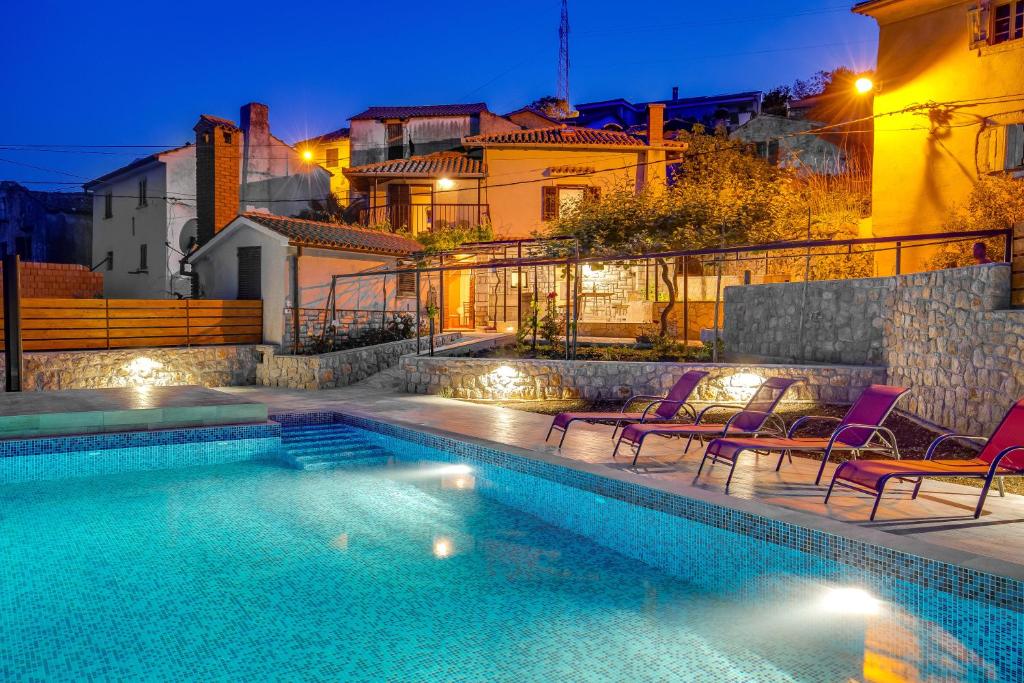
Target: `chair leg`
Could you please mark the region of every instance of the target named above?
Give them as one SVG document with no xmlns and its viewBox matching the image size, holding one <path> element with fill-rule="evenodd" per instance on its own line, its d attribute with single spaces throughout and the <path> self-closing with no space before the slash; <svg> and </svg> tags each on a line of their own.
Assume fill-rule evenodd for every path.
<svg viewBox="0 0 1024 683">
<path fill-rule="evenodd" d="M 549 429 L 549 430 L 545 438 L 545 444 L 549 440 L 555 426 L 553 422 Z"/>
<path fill-rule="evenodd" d="M 913 489 L 911 498 L 912 500 L 917 498 L 922 485 L 924 477 L 919 477 Z"/>
<path fill-rule="evenodd" d="M 611 437 L 614 442 L 615 440 L 621 425 L 621 421 L 616 421 L 615 425 L 614 426 L 612 437 Z"/>
<path fill-rule="evenodd" d="M 1005 497 L 1004 481 L 1004 477 L 1000 476 L 997 480 L 997 484 L 1000 497 Z"/>
<path fill-rule="evenodd" d="M 725 484 L 725 491 L 728 492 L 735 470 L 738 459 L 738 452 L 731 462 L 730 471 Z"/>
<path fill-rule="evenodd" d="M 691 432 L 687 440 L 686 446 L 684 448 L 684 455 L 687 453 L 692 443 L 694 436 Z"/>
<path fill-rule="evenodd" d="M 825 496 L 824 500 L 824 504 L 828 504 L 831 495 L 832 495 L 837 478 L 838 478 L 839 470 L 838 468 L 834 473 L 828 489 Z"/>
<path fill-rule="evenodd" d="M 636 462 L 640 455 L 640 449 L 644 447 L 644 438 L 641 436 L 639 441 L 633 444 L 633 463 L 632 467 L 636 467 Z"/>
<path fill-rule="evenodd" d="M 568 430 L 571 425 L 571 422 L 568 426 L 567 424 L 565 428 L 562 432 L 561 437 L 558 444 L 558 449 L 560 450 L 568 433 Z"/>
<path fill-rule="evenodd" d="M 780 455 L 775 471 L 779 473 L 784 460 L 789 452 L 788 450 L 785 450 L 780 453 Z"/>
<path fill-rule="evenodd" d="M 815 482 L 815 486 L 820 485 L 821 480 L 827 464 L 829 459 L 830 451 L 825 451 L 822 456 L 822 460 Z"/>
<path fill-rule="evenodd" d="M 993 477 L 990 474 L 986 479 L 980 495 L 978 503 L 973 517 L 976 519 L 980 518 L 987 495 L 991 486 Z"/>
<path fill-rule="evenodd" d="M 695 476 L 699 477 L 706 462 L 709 457 L 706 450 L 703 456 L 697 472 Z"/>
<path fill-rule="evenodd" d="M 617 454 L 619 449 L 622 444 L 623 440 L 620 438 L 616 444 L 612 454 L 613 459 L 617 457 Z"/>
<path fill-rule="evenodd" d="M 869 518 L 869 522 L 874 520 L 879 507 L 881 501 L 885 483 L 881 481 L 879 490 L 875 497 L 875 500 Z"/>
</svg>

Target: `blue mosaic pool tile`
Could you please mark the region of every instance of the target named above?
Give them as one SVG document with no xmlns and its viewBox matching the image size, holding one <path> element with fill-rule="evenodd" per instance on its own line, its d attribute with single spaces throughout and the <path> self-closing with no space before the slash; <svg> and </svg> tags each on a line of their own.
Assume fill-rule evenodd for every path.
<svg viewBox="0 0 1024 683">
<path fill-rule="evenodd" d="M 280 447 L 281 424 L 273 422 L 267 423 L 182 429 L 13 440 L 0 442 L 0 484 L 73 478 L 125 472 L 163 469 L 193 465 L 205 465 L 275 457 Z"/>
<path fill-rule="evenodd" d="M 990 574 L 799 526 L 628 482 L 623 482 L 439 435 L 339 412 L 333 414 L 333 421 L 345 423 L 395 439 L 428 447 L 434 451 L 431 457 L 439 459 L 464 459 L 473 463 L 485 463 L 547 480 L 643 508 L 698 522 L 705 525 L 761 540 L 832 562 L 867 571 L 874 577 L 878 587 L 891 589 L 893 581 L 904 581 L 962 598 L 1017 612 L 1024 612 L 1024 583 L 1010 578 Z M 318 424 L 332 421 L 322 412 L 310 414 L 294 414 L 272 417 L 289 425 Z M 402 443 L 391 443 L 391 448 L 400 454 L 403 450 Z"/>
</svg>

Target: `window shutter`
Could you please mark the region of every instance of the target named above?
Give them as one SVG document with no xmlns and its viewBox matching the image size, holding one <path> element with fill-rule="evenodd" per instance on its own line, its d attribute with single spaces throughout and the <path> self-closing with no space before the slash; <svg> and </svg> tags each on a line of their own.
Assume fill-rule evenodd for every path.
<svg viewBox="0 0 1024 683">
<path fill-rule="evenodd" d="M 237 252 L 238 264 L 238 300 L 256 300 L 261 299 L 261 247 L 240 247 Z"/>
<path fill-rule="evenodd" d="M 542 221 L 548 221 L 556 220 L 558 217 L 558 187 L 547 186 L 541 188 L 542 192 Z"/>
<path fill-rule="evenodd" d="M 1016 169 L 1024 166 L 1024 124 L 1013 124 L 1005 127 L 1006 133 L 1006 138 L 1003 169 L 1007 170 Z"/>
<path fill-rule="evenodd" d="M 969 7 L 968 11 L 969 45 L 973 50 L 988 43 L 989 3 L 987 0 L 983 1 Z"/>
</svg>

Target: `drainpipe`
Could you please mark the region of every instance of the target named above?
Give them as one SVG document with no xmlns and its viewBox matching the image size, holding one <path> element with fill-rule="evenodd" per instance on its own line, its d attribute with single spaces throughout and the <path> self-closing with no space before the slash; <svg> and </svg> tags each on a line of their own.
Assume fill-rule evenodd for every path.
<svg viewBox="0 0 1024 683">
<path fill-rule="evenodd" d="M 299 351 L 300 319 L 299 263 L 302 253 L 302 247 L 298 246 L 295 253 L 292 258 L 293 262 L 292 275 L 292 300 L 293 350 L 293 354 L 298 355 Z"/>
</svg>

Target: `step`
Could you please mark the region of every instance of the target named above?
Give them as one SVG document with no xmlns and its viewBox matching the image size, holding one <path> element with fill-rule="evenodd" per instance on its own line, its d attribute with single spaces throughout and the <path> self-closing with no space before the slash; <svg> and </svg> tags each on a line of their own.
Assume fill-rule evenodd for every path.
<svg viewBox="0 0 1024 683">
<path fill-rule="evenodd" d="M 345 441 L 329 442 L 324 442 L 295 443 L 291 443 L 281 444 L 284 450 L 290 452 L 308 453 L 329 451 L 332 452 L 366 450 L 375 449 L 379 450 L 381 448 L 374 444 L 366 442 L 349 442 Z"/>
<path fill-rule="evenodd" d="M 346 424 L 340 423 L 323 423 L 325 424 L 308 425 L 292 427 L 283 427 L 281 432 L 283 437 L 291 435 L 317 434 L 324 433 L 346 432 L 350 433 L 356 431 L 356 428 Z"/>
<path fill-rule="evenodd" d="M 313 434 L 296 437 L 282 437 L 282 444 L 309 444 L 342 443 L 368 444 L 370 441 L 361 435 L 347 434 L 342 434 Z"/>
<path fill-rule="evenodd" d="M 368 457 L 350 460 L 324 461 L 303 464 L 297 468 L 303 471 L 314 471 L 332 469 L 374 467 L 386 464 L 389 456 L 382 457 Z"/>
<path fill-rule="evenodd" d="M 329 450 L 322 449 L 317 451 L 294 451 L 288 450 L 285 454 L 289 457 L 297 461 L 302 461 L 322 459 L 339 459 L 365 457 L 373 457 L 381 455 L 391 455 L 387 450 L 376 448 L 365 448 L 367 449 Z"/>
</svg>

